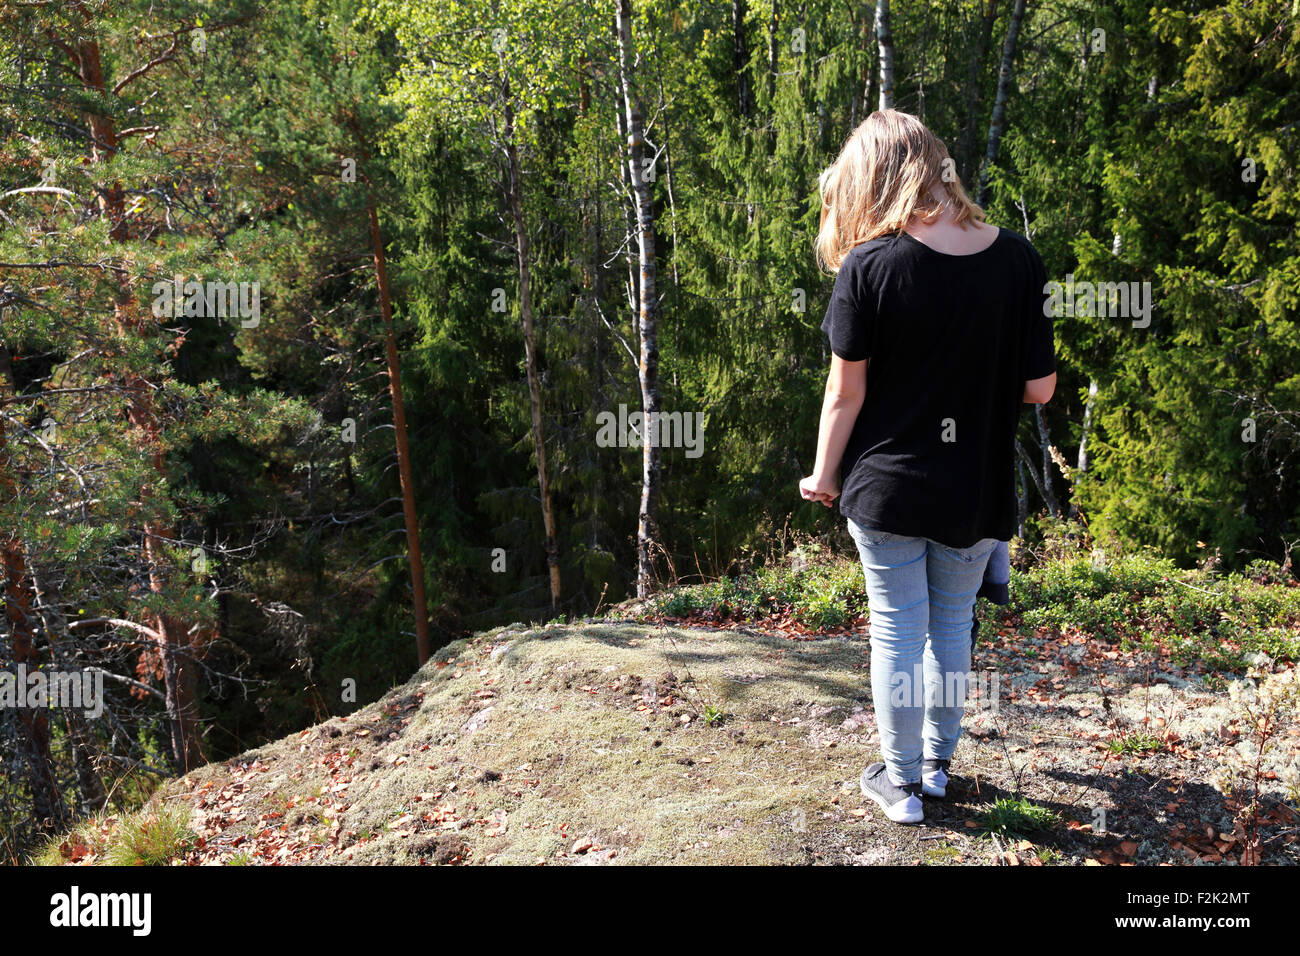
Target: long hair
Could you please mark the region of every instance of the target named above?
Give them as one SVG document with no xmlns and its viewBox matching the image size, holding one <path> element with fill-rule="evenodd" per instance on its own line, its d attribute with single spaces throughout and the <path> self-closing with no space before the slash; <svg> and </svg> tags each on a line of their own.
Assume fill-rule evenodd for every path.
<svg viewBox="0 0 1300 956">
<path fill-rule="evenodd" d="M 899 232 L 915 216 L 929 224 L 942 214 L 943 204 L 930 195 L 936 185 L 947 195 L 957 224 L 984 219 L 984 211 L 970 200 L 955 173 L 946 147 L 916 116 L 891 109 L 872 112 L 848 137 L 837 159 L 818 177 L 821 202 L 820 227 L 814 246 L 819 268 L 836 273 L 847 254 L 857 245 L 883 235 Z"/>
</svg>

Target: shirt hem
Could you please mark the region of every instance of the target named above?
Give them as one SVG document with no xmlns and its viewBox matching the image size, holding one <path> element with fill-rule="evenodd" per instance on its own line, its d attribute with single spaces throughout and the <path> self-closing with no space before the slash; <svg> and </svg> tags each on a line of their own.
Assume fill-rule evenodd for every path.
<svg viewBox="0 0 1300 956">
<path fill-rule="evenodd" d="M 960 549 L 972 547 L 980 541 L 990 538 L 1001 541 L 1010 541 L 1011 534 L 1003 536 L 996 533 L 978 534 L 963 543 L 956 543 L 925 533 L 923 529 L 908 528 L 890 521 L 869 517 L 856 509 L 846 510 L 842 505 L 839 509 L 842 517 L 851 519 L 857 524 L 866 529 L 909 537 L 923 538 L 951 548 Z"/>
</svg>

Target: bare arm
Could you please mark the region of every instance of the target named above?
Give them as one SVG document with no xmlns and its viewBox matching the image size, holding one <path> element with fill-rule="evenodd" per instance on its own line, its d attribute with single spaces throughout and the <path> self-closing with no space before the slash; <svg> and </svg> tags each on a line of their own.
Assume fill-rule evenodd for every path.
<svg viewBox="0 0 1300 956">
<path fill-rule="evenodd" d="M 1054 393 L 1057 378 L 1057 374 L 1054 372 L 1045 377 L 1026 381 L 1023 396 L 1023 402 L 1040 404 L 1048 402 Z"/>
<path fill-rule="evenodd" d="M 819 501 L 828 507 L 839 494 L 839 470 L 845 448 L 865 398 L 868 360 L 850 362 L 832 354 L 823 405 L 815 464 L 813 474 L 800 482 L 801 493 L 806 500 Z"/>
</svg>

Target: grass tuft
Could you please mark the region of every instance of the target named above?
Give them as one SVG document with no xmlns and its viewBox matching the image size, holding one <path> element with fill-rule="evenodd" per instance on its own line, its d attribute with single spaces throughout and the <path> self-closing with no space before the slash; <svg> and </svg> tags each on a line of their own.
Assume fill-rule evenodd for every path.
<svg viewBox="0 0 1300 956">
<path fill-rule="evenodd" d="M 177 807 L 147 808 L 123 815 L 97 816 L 80 824 L 68 833 L 52 838 L 34 856 L 32 862 L 39 866 L 55 866 L 81 862 L 112 866 L 162 866 L 184 857 L 194 845 L 196 837 L 188 827 L 189 812 Z"/>
<path fill-rule="evenodd" d="M 1022 837 L 1053 828 L 1059 821 L 1059 816 L 1054 811 L 1021 797 L 999 799 L 980 815 L 978 822 L 988 832 L 1007 837 Z"/>
</svg>

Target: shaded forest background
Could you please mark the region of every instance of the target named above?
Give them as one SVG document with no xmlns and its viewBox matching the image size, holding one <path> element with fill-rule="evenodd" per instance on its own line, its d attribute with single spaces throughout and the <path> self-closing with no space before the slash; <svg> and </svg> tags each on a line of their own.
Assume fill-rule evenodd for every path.
<svg viewBox="0 0 1300 956">
<path fill-rule="evenodd" d="M 860 3 L 779 0 L 562 2 L 6 0 L 0 11 L 0 547 L 5 581 L 0 663 L 103 673 L 106 715 L 6 709 L 0 807 L 7 857 L 33 833 L 149 788 L 156 779 L 362 704 L 408 676 L 427 649 L 501 622 L 579 615 L 677 582 L 709 580 L 784 560 L 795 541 L 838 534 L 839 515 L 800 501 L 796 482 L 811 469 L 828 353 L 819 325 L 832 282 L 813 263 L 818 174 L 868 112 L 887 105 L 919 115 L 949 146 L 957 173 L 994 223 L 1030 235 L 1055 281 L 1152 283 L 1150 324 L 1079 308 L 1057 319 L 1058 396 L 1022 418 L 1018 468 L 1022 535 L 1066 517 L 1125 547 L 1148 546 L 1183 565 L 1290 561 L 1300 538 L 1300 179 L 1300 12 L 1293 0 L 1196 2 L 972 0 Z M 703 416 L 702 455 L 598 442 L 602 417 L 621 408 Z M 257 314 L 159 313 L 158 289 L 179 280 L 256 288 Z"/>
</svg>

